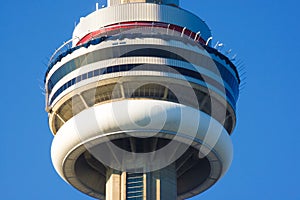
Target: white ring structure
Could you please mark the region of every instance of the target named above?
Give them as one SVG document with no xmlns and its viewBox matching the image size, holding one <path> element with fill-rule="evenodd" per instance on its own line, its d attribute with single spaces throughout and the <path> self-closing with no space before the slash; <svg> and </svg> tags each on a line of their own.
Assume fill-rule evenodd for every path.
<svg viewBox="0 0 300 200">
<path fill-rule="evenodd" d="M 210 30 L 204 21 L 195 15 L 183 9 L 171 6 L 159 4 L 143 3 L 129 3 L 127 4 L 121 4 L 117 6 L 113 6 L 101 9 L 94 12 L 85 17 L 81 18 L 79 23 L 74 30 L 73 35 L 74 40 L 73 42 L 73 46 L 80 40 L 76 38 L 82 38 L 87 34 L 91 32 L 95 31 L 103 27 L 113 24 L 130 21 L 151 21 L 162 22 L 166 23 L 175 24 L 179 26 L 186 27 L 194 32 L 201 31 L 201 35 L 206 41 L 211 35 Z"/>
<path fill-rule="evenodd" d="M 233 155 L 233 149 L 230 136 L 220 123 L 215 120 L 208 115 L 194 108 L 171 102 L 155 100 L 123 100 L 114 102 L 107 104 L 100 104 L 85 110 L 73 117 L 62 126 L 57 133 L 53 141 L 51 151 L 51 155 L 54 166 L 59 175 L 65 180 L 81 191 L 97 198 L 103 198 L 104 194 L 98 193 L 94 190 L 86 186 L 77 176 L 75 170 L 76 161 L 80 155 L 90 148 L 104 142 L 106 137 L 113 135 L 114 139 L 126 137 L 126 132 L 144 133 L 143 127 L 137 128 L 136 124 L 145 118 L 145 113 L 159 105 L 161 109 L 155 113 L 149 113 L 150 119 L 166 113 L 171 113 L 166 117 L 164 129 L 165 133 L 158 136 L 168 139 L 175 130 L 171 130 L 175 123 L 180 123 L 182 134 L 187 137 L 180 142 L 186 143 L 186 138 L 191 138 L 191 146 L 199 151 L 205 151 L 200 153 L 207 155 L 211 168 L 210 174 L 203 184 L 186 194 L 181 194 L 180 198 L 182 199 L 190 197 L 207 189 L 226 173 L 231 163 Z M 125 107 L 129 105 L 134 105 L 135 109 L 128 109 L 128 114 L 129 118 L 122 118 L 122 122 L 115 120 L 114 108 Z M 147 126 L 147 130 L 157 131 L 157 124 L 151 123 Z M 173 113 L 185 113 L 184 116 L 190 116 L 184 118 L 180 115 Z M 192 131 L 198 130 L 194 138 Z M 84 133 L 79 131 L 84 127 Z M 120 132 L 120 126 L 124 129 Z M 200 120 L 196 120 L 200 117 Z"/>
</svg>

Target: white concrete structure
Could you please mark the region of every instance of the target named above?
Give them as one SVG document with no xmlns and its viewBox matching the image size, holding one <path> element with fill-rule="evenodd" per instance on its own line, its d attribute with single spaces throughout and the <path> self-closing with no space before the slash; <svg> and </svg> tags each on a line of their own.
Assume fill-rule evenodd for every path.
<svg viewBox="0 0 300 200">
<path fill-rule="evenodd" d="M 196 195 L 208 189 L 226 173 L 232 160 L 233 152 L 230 136 L 236 124 L 235 107 L 239 92 L 239 76 L 235 66 L 228 58 L 215 49 L 206 45 L 211 35 L 209 28 L 200 18 L 180 8 L 178 0 L 110 0 L 106 8 L 99 9 L 80 20 L 73 33 L 72 46 L 65 51 L 66 44 L 57 50 L 51 58 L 45 78 L 46 92 L 46 109 L 49 114 L 49 125 L 54 137 L 51 152 L 53 164 L 59 175 L 67 182 L 82 192 L 99 199 L 114 200 L 141 199 L 146 200 L 185 199 Z"/>
</svg>

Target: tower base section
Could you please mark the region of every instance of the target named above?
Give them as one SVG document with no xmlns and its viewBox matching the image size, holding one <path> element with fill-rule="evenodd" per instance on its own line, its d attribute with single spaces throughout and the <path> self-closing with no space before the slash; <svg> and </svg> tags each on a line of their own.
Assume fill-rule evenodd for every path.
<svg viewBox="0 0 300 200">
<path fill-rule="evenodd" d="M 156 199 L 154 200 L 173 199 L 177 199 L 177 189 L 176 182 L 177 184 L 176 173 L 176 168 L 175 163 L 165 168 L 157 171 L 145 173 L 138 173 L 122 172 L 111 169 L 107 170 L 106 185 L 106 200 L 149 200 Z"/>
</svg>

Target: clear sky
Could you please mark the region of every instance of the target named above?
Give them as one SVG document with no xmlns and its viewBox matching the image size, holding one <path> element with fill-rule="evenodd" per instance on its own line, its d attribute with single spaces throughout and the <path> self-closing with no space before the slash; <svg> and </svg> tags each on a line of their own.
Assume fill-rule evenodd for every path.
<svg viewBox="0 0 300 200">
<path fill-rule="evenodd" d="M 206 21 L 212 30 L 216 43 L 219 39 L 229 48 L 238 53 L 238 57 L 243 61 L 246 67 L 246 86 L 241 92 L 237 107 L 238 124 L 232 136 L 234 147 L 234 158 L 231 168 L 224 178 L 213 187 L 192 200 L 280 200 L 284 199 L 295 200 L 300 200 L 300 157 L 300 133 L 299 129 L 300 121 L 299 115 L 300 111 L 300 68 L 298 60 L 300 58 L 299 25 L 300 14 L 299 10 L 300 2 L 296 0 L 251 0 L 246 1 L 238 0 L 217 1 L 194 0 L 181 0 L 181 6 L 193 12 Z M 53 137 L 48 127 L 47 120 L 47 115 L 44 109 L 44 97 L 41 89 L 48 59 L 56 48 L 71 37 L 75 21 L 93 11 L 97 0 L 29 0 L 25 1 L 15 0 L 13 1 L 1 1 L 0 10 L 0 33 L 1 99 L 1 132 L 2 142 L 0 146 L 1 159 L 0 164 L 0 199 L 7 200 L 51 200 L 55 199 L 72 200 L 85 200 L 92 199 L 77 191 L 63 181 L 56 173 L 52 166 L 50 158 L 50 145 Z M 98 0 L 101 6 L 105 1 Z"/>
</svg>

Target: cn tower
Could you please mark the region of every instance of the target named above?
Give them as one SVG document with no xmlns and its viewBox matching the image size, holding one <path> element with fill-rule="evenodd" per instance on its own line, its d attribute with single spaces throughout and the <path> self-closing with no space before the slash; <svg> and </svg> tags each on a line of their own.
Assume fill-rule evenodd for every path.
<svg viewBox="0 0 300 200">
<path fill-rule="evenodd" d="M 197 16 L 179 7 L 179 0 L 108 0 L 107 7 L 99 8 L 97 4 L 95 11 L 80 19 L 73 32 L 72 38 L 56 50 L 50 60 L 45 77 L 46 101 L 50 129 L 54 136 L 51 149 L 52 161 L 55 169 L 62 179 L 83 193 L 98 199 L 113 200 L 164 200 L 187 199 L 203 192 L 216 183 L 229 169 L 234 154 L 230 136 L 236 126 L 236 104 L 239 93 L 240 78 L 233 60 L 229 58 L 228 53 L 221 53 L 221 42 L 213 45 L 211 32 L 206 23 Z"/>
</svg>

